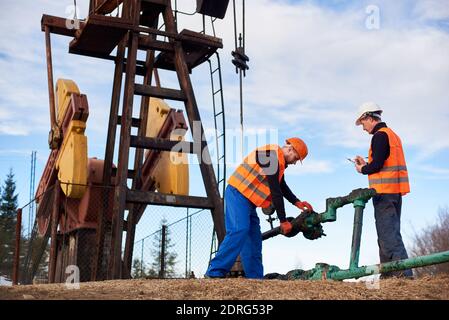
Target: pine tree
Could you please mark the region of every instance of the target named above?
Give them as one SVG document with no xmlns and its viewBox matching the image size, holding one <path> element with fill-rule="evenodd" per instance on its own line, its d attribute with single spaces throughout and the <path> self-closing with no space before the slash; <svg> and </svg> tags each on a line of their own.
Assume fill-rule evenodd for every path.
<svg viewBox="0 0 449 320">
<path fill-rule="evenodd" d="M 165 271 L 164 278 L 173 278 L 177 276 L 175 269 L 177 256 L 176 252 L 172 251 L 174 245 L 170 236 L 170 230 L 167 226 L 166 230 L 165 243 Z M 162 239 L 162 227 L 161 231 L 157 233 L 154 239 L 152 253 L 154 260 L 152 264 L 152 268 L 147 271 L 149 277 L 160 277 L 161 261 Z M 167 224 L 165 217 L 161 222 L 161 227 Z"/>
<path fill-rule="evenodd" d="M 11 277 L 12 271 L 14 253 L 15 227 L 18 204 L 17 200 L 18 196 L 15 192 L 16 186 L 12 169 L 10 169 L 3 186 L 0 199 L 0 274 Z"/>
<path fill-rule="evenodd" d="M 146 267 L 144 262 L 139 259 L 135 259 L 133 260 L 132 271 L 132 278 L 136 279 L 137 278 L 146 278 L 147 276 L 147 272 Z"/>
</svg>

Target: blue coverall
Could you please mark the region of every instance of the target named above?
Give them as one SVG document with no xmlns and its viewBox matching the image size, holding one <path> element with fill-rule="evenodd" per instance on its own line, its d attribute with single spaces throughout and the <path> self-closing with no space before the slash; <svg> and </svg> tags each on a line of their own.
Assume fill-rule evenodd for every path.
<svg viewBox="0 0 449 320">
<path fill-rule="evenodd" d="M 262 248 L 262 241 L 260 223 L 256 210 L 256 206 L 253 204 L 236 189 L 232 186 L 228 185 L 225 191 L 225 218 L 226 236 L 220 246 L 218 253 L 212 260 L 206 273 L 206 277 L 217 278 L 225 277 L 228 272 L 232 267 L 239 254 L 241 258 L 246 278 L 263 279 Z"/>
</svg>

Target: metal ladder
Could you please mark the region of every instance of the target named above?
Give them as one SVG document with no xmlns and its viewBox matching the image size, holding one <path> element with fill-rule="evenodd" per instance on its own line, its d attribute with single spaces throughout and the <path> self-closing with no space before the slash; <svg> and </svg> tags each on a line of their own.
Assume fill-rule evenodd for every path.
<svg viewBox="0 0 449 320">
<path fill-rule="evenodd" d="M 214 116 L 215 138 L 215 142 L 217 165 L 217 182 L 222 195 L 223 198 L 226 185 L 226 138 L 225 131 L 226 127 L 225 118 L 225 112 L 223 90 L 220 58 L 217 52 L 215 54 L 217 66 L 213 68 L 211 59 L 208 60 L 210 70 L 211 78 L 212 99 Z M 218 86 L 215 85 L 214 76 L 218 71 Z M 217 95 L 220 101 L 217 102 Z"/>
<path fill-rule="evenodd" d="M 226 129 L 225 120 L 225 112 L 223 88 L 222 80 L 221 63 L 218 52 L 215 52 L 216 62 L 214 67 L 212 59 L 208 59 L 211 81 L 211 87 L 214 119 L 216 156 L 217 162 L 217 179 L 219 188 L 224 199 L 226 184 L 226 137 L 225 133 Z M 212 232 L 209 264 L 218 249 L 218 242 L 215 227 Z M 214 23 L 217 18 L 211 18 L 211 25 L 215 37 L 215 32 Z M 213 80 L 215 73 L 218 73 L 218 82 Z M 204 15 L 203 17 L 203 32 L 205 32 Z M 217 96 L 220 98 L 217 104 Z"/>
</svg>

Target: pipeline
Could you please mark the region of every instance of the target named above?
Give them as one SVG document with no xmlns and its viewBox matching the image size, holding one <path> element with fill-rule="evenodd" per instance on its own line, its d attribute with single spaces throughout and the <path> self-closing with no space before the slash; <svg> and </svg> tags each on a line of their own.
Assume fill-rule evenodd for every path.
<svg viewBox="0 0 449 320">
<path fill-rule="evenodd" d="M 442 252 L 395 261 L 373 265 L 351 268 L 343 270 L 336 266 L 323 263 L 317 263 L 313 269 L 307 270 L 296 269 L 289 272 L 285 275 L 273 273 L 265 276 L 266 279 L 300 280 L 340 280 L 364 277 L 393 271 L 399 271 L 408 269 L 449 262 L 449 251 Z"/>
<path fill-rule="evenodd" d="M 323 263 L 317 263 L 313 269 L 309 270 L 296 269 L 289 272 L 285 275 L 276 273 L 272 273 L 265 275 L 264 279 L 273 279 L 290 280 L 294 279 L 307 280 L 321 280 L 325 279 L 340 280 L 356 278 L 395 271 L 399 271 L 408 269 L 449 262 L 449 251 L 442 252 L 400 260 L 368 266 L 358 266 L 363 219 L 363 211 L 367 202 L 377 193 L 374 189 L 356 189 L 346 196 L 326 199 L 326 211 L 320 213 L 305 211 L 295 218 L 286 218 L 292 223 L 292 231 L 285 237 L 292 237 L 301 232 L 306 239 L 313 240 L 325 235 L 321 223 L 336 221 L 337 215 L 336 213 L 337 209 L 347 204 L 352 203 L 355 208 L 352 240 L 349 269 L 341 269 L 336 266 Z M 264 241 L 282 233 L 279 226 L 261 234 Z"/>
</svg>

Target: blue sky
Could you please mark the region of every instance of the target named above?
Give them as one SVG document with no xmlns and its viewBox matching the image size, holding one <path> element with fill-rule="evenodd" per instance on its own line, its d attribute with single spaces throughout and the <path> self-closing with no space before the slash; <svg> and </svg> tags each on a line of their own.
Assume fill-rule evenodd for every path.
<svg viewBox="0 0 449 320">
<path fill-rule="evenodd" d="M 384 110 L 384 120 L 402 137 L 413 191 L 403 199 L 402 227 L 405 246 L 412 245 L 412 235 L 434 221 L 440 208 L 448 206 L 449 174 L 449 141 L 447 134 L 449 127 L 449 59 L 449 1 L 300 1 L 248 0 L 247 5 L 246 42 L 250 68 L 244 82 L 244 107 L 245 129 L 250 140 L 259 129 L 272 130 L 279 143 L 291 135 L 303 138 L 309 146 L 309 155 L 304 164 L 286 169 L 286 180 L 299 199 L 310 201 L 318 212 L 325 210 L 325 198 L 345 195 L 354 189 L 367 186 L 367 178 L 357 174 L 346 158 L 367 154 L 370 136 L 354 123 L 359 105 L 366 101 L 376 101 Z M 20 206 L 28 202 L 31 150 L 37 150 L 37 183 L 48 155 L 47 138 L 49 122 L 45 59 L 44 36 L 40 29 L 40 18 L 43 13 L 67 17 L 73 1 L 40 0 L 24 5 L 25 0 L 2 3 L 0 25 L 2 32 L 0 45 L 0 183 L 11 167 L 16 175 Z M 52 38 L 54 70 L 54 78 L 69 78 L 75 80 L 83 93 L 87 93 L 90 109 L 87 133 L 89 141 L 89 156 L 103 159 L 113 72 L 113 63 L 68 54 L 69 38 L 57 36 Z M 324 225 L 326 237 L 312 242 L 301 237 L 271 239 L 264 243 L 264 263 L 266 272 L 285 272 L 298 267 L 306 269 L 313 267 L 316 262 L 327 262 L 344 267 L 348 265 L 352 230 L 353 208 L 339 209 L 337 222 Z M 216 30 L 226 46 L 221 50 L 228 134 L 228 159 L 239 158 L 232 151 L 231 136 L 238 137 L 239 119 L 238 78 L 230 61 L 233 48 L 232 10 L 228 10 L 227 18 L 217 22 Z M 194 70 L 192 78 L 205 129 L 213 128 L 208 65 L 203 65 Z M 377 246 L 372 204 L 368 203 L 365 213 L 360 264 L 378 263 Z M 366 28 L 367 8 L 370 4 L 377 6 L 380 18 L 378 30 Z M 199 171 L 191 166 L 191 194 L 202 195 L 205 189 L 198 185 Z M 201 27 L 201 17 L 180 17 L 180 26 L 196 30 Z M 195 10 L 195 0 L 186 1 L 179 5 L 181 10 L 191 12 Z M 166 87 L 175 86 L 174 77 L 161 73 Z M 86 16 L 88 1 L 78 1 L 81 18 Z M 287 213 L 293 216 L 299 212 L 287 203 Z M 269 228 L 260 212 L 262 230 Z M 152 229 L 142 227 L 137 239 Z M 228 175 L 236 164 L 230 163 Z"/>
</svg>

